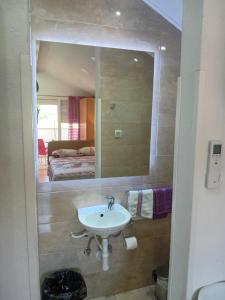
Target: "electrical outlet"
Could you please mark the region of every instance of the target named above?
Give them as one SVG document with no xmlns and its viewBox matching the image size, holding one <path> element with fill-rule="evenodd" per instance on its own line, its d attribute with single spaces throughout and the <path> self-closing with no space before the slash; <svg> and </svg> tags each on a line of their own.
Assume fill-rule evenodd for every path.
<svg viewBox="0 0 225 300">
<path fill-rule="evenodd" d="M 123 132 L 121 129 L 116 129 L 115 132 L 115 138 L 120 139 L 118 138 L 122 138 Z"/>
</svg>

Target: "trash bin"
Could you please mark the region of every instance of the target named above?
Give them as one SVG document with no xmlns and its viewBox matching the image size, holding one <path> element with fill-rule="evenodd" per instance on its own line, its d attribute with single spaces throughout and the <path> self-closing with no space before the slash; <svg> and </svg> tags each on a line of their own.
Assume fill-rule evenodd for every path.
<svg viewBox="0 0 225 300">
<path fill-rule="evenodd" d="M 155 296 L 157 300 L 167 300 L 168 286 L 168 280 L 169 266 L 161 266 L 154 270 L 153 273 L 153 277 L 156 283 L 155 292 Z"/>
<path fill-rule="evenodd" d="M 65 269 L 63 270 L 59 270 L 49 274 L 44 280 L 42 286 L 42 300 L 81 300 L 87 297 L 87 288 L 85 282 L 83 278 L 79 273 L 69 269 Z"/>
</svg>

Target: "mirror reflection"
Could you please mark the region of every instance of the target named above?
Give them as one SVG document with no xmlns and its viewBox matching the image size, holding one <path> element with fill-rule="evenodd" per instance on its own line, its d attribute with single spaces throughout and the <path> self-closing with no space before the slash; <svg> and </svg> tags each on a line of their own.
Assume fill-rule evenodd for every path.
<svg viewBox="0 0 225 300">
<path fill-rule="evenodd" d="M 86 179 L 100 177 L 113 177 L 149 175 L 152 102 L 154 66 L 154 58 L 152 53 L 128 50 L 48 42 L 40 41 L 37 45 L 37 104 L 38 168 L 38 176 L 39 182 L 66 180 Z"/>
</svg>

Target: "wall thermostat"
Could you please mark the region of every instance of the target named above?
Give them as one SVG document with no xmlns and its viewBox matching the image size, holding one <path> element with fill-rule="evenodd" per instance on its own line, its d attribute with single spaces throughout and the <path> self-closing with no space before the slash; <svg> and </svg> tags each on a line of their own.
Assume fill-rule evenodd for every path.
<svg viewBox="0 0 225 300">
<path fill-rule="evenodd" d="M 206 183 L 206 187 L 211 189 L 216 188 L 219 186 L 221 177 L 221 162 L 222 146 L 222 142 L 217 140 L 210 140 L 209 143 L 208 155 L 207 164 Z"/>
</svg>

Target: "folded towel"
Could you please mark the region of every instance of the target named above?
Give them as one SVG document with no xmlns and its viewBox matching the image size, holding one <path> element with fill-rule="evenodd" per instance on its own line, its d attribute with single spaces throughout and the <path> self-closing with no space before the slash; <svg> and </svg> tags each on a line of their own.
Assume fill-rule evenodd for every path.
<svg viewBox="0 0 225 300">
<path fill-rule="evenodd" d="M 147 189 L 149 190 L 129 191 L 128 196 L 128 209 L 131 214 L 132 218 L 140 217 L 152 219 L 153 215 L 153 190 L 151 189 Z"/>
<path fill-rule="evenodd" d="M 154 188 L 153 191 L 154 196 L 153 197 L 153 219 L 158 219 L 166 217 L 172 210 L 172 188 L 168 187 L 164 188 Z"/>
</svg>

